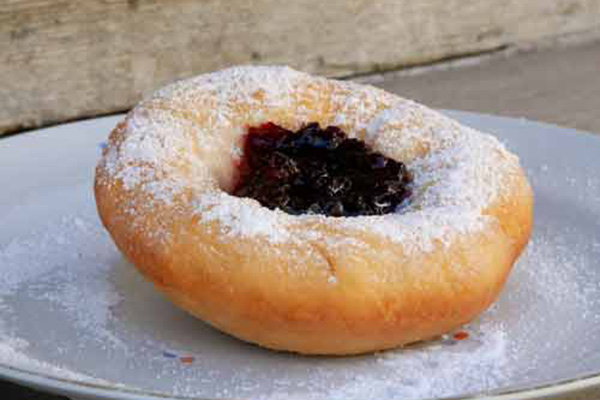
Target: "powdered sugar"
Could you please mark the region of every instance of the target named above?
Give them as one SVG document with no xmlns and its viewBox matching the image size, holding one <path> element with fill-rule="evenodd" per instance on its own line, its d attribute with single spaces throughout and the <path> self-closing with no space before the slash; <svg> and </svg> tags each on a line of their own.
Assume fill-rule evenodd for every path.
<svg viewBox="0 0 600 400">
<path fill-rule="evenodd" d="M 290 236 L 288 231 L 282 220 L 288 217 L 278 210 L 272 211 L 258 205 L 256 201 L 251 199 L 234 197 L 225 193 L 212 193 L 201 196 L 198 200 L 196 207 L 199 211 L 200 217 L 203 222 L 219 221 L 223 236 L 229 237 L 261 235 L 262 237 L 266 237 L 272 242 L 276 242 L 288 240 Z M 276 213 L 281 218 L 273 218 L 271 213 Z"/>
<path fill-rule="evenodd" d="M 328 393 L 327 399 L 387 399 L 391 398 L 414 399 L 422 399 L 425 392 L 428 398 L 444 397 L 456 390 L 457 376 L 461 374 L 471 379 L 460 382 L 463 394 L 480 391 L 482 387 L 493 388 L 496 383 L 506 380 L 507 363 L 510 359 L 507 349 L 507 334 L 502 328 L 491 326 L 484 327 L 484 333 L 479 332 L 470 343 L 453 342 L 451 338 L 445 340 L 445 345 L 436 345 L 385 353 L 378 357 L 378 363 L 385 367 L 380 377 L 365 378 L 359 375 L 349 383 Z M 425 373 L 426 369 L 430 369 L 430 373 Z"/>
<path fill-rule="evenodd" d="M 27 341 L 19 338 L 0 338 L 0 358 L 1 362 L 9 365 L 14 368 L 21 369 L 33 373 L 37 373 L 46 376 L 54 377 L 58 379 L 86 383 L 86 384 L 109 385 L 112 384 L 105 380 L 92 377 L 88 375 L 73 371 L 69 369 L 32 358 L 28 357 L 25 352 L 30 345 Z"/>
<path fill-rule="evenodd" d="M 518 161 L 494 138 L 461 125 L 433 110 L 374 88 L 350 82 L 330 81 L 301 73 L 285 67 L 235 67 L 179 82 L 161 90 L 143 102 L 129 114 L 121 135 L 111 143 L 101 164 L 107 172 L 108 181 L 122 181 L 127 189 L 140 188 L 156 200 L 169 203 L 179 190 L 192 190 L 199 222 L 216 222 L 223 240 L 237 237 L 266 238 L 273 243 L 305 239 L 316 234 L 309 230 L 289 235 L 290 226 L 305 222 L 314 222 L 316 217 L 307 215 L 290 218 L 281 212 L 267 211 L 256 202 L 239 200 L 219 191 L 230 185 L 236 160 L 240 157 L 239 142 L 247 126 L 273 121 L 284 126 L 297 125 L 317 120 L 323 124 L 338 124 L 352 137 L 362 138 L 376 150 L 407 163 L 414 176 L 414 194 L 408 205 L 397 213 L 381 217 L 333 218 L 318 221 L 320 226 L 327 225 L 333 228 L 352 228 L 384 237 L 401 245 L 407 253 L 432 249 L 434 243 L 451 244 L 455 235 L 482 231 L 492 220 L 482 215 L 482 210 L 501 195 L 509 183 L 509 177 L 518 167 Z"/>
<path fill-rule="evenodd" d="M 481 231 L 485 229 L 487 223 L 490 223 L 490 219 L 475 213 L 465 213 L 463 208 L 459 207 L 446 206 L 444 207 L 430 208 L 409 212 L 378 217 L 361 217 L 344 220 L 340 225 L 353 229 L 364 230 L 377 233 L 381 236 L 402 244 L 404 251 L 408 254 L 419 251 L 433 251 L 435 242 L 446 246 L 451 244 L 457 233 L 466 234 L 475 231 Z"/>
<path fill-rule="evenodd" d="M 48 331 L 47 307 L 59 309 L 77 332 L 76 340 L 66 347 L 76 344 L 81 348 L 87 346 L 88 340 L 95 340 L 102 346 L 128 351 L 125 343 L 113 333 L 109 326 L 114 320 L 110 309 L 120 302 L 121 297 L 107 280 L 115 250 L 93 213 L 93 208 L 89 207 L 86 212 L 59 217 L 46 224 L 41 224 L 25 235 L 12 237 L 10 241 L 0 246 L 0 263 L 2 270 L 0 277 L 0 301 L 3 311 L 0 321 L 0 362 L 15 368 L 67 380 L 106 385 L 108 381 L 74 371 L 59 363 L 41 361 L 29 354 L 37 352 L 43 342 L 53 337 L 52 331 Z M 35 321 L 38 329 L 32 337 L 19 336 L 17 326 L 21 326 L 22 312 L 39 311 Z M 58 341 L 52 346 L 59 359 L 66 345 Z"/>
</svg>

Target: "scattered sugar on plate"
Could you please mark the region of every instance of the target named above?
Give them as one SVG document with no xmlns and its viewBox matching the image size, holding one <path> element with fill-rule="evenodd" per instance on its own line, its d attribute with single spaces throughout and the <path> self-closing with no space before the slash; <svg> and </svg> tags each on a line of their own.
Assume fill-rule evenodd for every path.
<svg viewBox="0 0 600 400">
<path fill-rule="evenodd" d="M 106 385 L 119 386 L 116 384 L 84 374 L 62 367 L 28 357 L 24 352 L 30 344 L 26 341 L 18 338 L 0 338 L 0 359 L 3 363 L 15 368 L 21 369 L 30 372 L 38 373 L 45 376 L 52 376 L 62 380 L 81 382 L 88 384 Z"/>
</svg>

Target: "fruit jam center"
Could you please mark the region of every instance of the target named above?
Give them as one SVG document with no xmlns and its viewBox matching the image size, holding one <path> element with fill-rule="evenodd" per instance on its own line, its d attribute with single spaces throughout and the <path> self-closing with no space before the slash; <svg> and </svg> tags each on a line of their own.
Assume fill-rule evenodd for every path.
<svg viewBox="0 0 600 400">
<path fill-rule="evenodd" d="M 256 199 L 264 206 L 271 209 L 278 208 L 290 214 L 302 214 L 307 213 L 337 216 L 378 215 L 394 212 L 399 205 L 411 195 L 410 185 L 412 178 L 405 165 L 371 150 L 365 143 L 357 139 L 349 139 L 340 128 L 330 126 L 322 130 L 318 123 L 310 123 L 295 133 L 271 123 L 249 128 L 245 139 L 243 157 L 240 164 L 238 181 L 232 193 L 236 196 Z"/>
</svg>

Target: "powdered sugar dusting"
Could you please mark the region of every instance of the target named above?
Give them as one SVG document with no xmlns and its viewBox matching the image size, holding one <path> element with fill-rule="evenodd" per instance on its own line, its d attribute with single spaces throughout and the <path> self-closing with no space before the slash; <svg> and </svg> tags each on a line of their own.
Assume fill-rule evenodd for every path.
<svg viewBox="0 0 600 400">
<path fill-rule="evenodd" d="M 58 379 L 79 382 L 89 384 L 121 386 L 108 381 L 90 376 L 79 372 L 73 371 L 67 368 L 34 359 L 29 357 L 24 353 L 30 345 L 27 341 L 17 338 L 0 338 L 0 358 L 1 362 L 10 365 L 11 367 L 21 369 L 26 371 L 40 374 L 44 376 L 50 376 Z"/>
<path fill-rule="evenodd" d="M 352 229 L 365 230 L 377 233 L 402 245 L 407 255 L 417 251 L 433 251 L 435 242 L 445 246 L 449 246 L 457 233 L 464 234 L 475 231 L 483 231 L 492 219 L 473 213 L 466 213 L 463 208 L 448 206 L 443 207 L 431 208 L 398 214 L 374 217 L 361 217 L 344 220 L 342 225 Z"/>
<path fill-rule="evenodd" d="M 451 339 L 445 339 L 446 349 L 441 345 L 391 352 L 379 356 L 377 361 L 385 367 L 380 377 L 370 377 L 358 376 L 349 383 L 328 393 L 327 399 L 388 399 L 392 398 L 419 399 L 426 393 L 428 398 L 444 397 L 456 391 L 457 379 L 458 374 L 470 377 L 469 381 L 461 379 L 461 393 L 477 392 L 482 387 L 493 387 L 497 382 L 506 380 L 506 365 L 508 360 L 506 332 L 500 328 L 490 326 L 484 334 L 476 337 L 476 341 L 462 346 Z M 428 368 L 431 373 L 425 373 Z M 467 350 L 470 354 L 466 355 Z"/>
<path fill-rule="evenodd" d="M 0 363 L 31 372 L 66 380 L 108 385 L 109 381 L 73 371 L 69 367 L 40 360 L 30 355 L 45 341 L 54 336 L 43 323 L 48 322 L 43 309 L 48 307 L 59 309 L 67 315 L 67 320 L 77 331 L 75 342 L 81 347 L 89 340 L 97 341 L 101 346 L 128 352 L 127 345 L 109 327 L 115 321 L 110 309 L 121 301 L 121 295 L 116 292 L 107 277 L 116 253 L 113 245 L 98 222 L 91 206 L 87 212 L 63 216 L 37 228 L 22 236 L 16 236 L 0 247 L 0 263 L 2 270 L 0 277 L 0 302 L 3 312 L 0 322 Z M 18 315 L 31 307 L 40 313 L 36 318 L 36 334 L 28 339 L 18 336 L 15 327 L 20 325 Z M 64 352 L 64 344 L 52 341 L 53 351 L 59 354 Z"/>
<path fill-rule="evenodd" d="M 234 237 L 239 235 L 244 236 L 250 236 L 259 235 L 267 238 L 272 242 L 276 242 L 288 240 L 290 236 L 284 224 L 280 223 L 283 218 L 290 218 L 285 215 L 280 215 L 280 219 L 272 218 L 272 213 L 283 214 L 283 212 L 276 210 L 274 212 L 258 205 L 256 201 L 252 199 L 235 197 L 225 193 L 217 193 L 205 194 L 199 198 L 196 207 L 199 211 L 200 217 L 203 222 L 218 221 L 225 236 Z"/>
<path fill-rule="evenodd" d="M 110 180 L 122 181 L 126 188 L 140 187 L 156 200 L 168 203 L 179 191 L 192 188 L 195 198 L 196 212 L 201 222 L 216 221 L 223 241 L 234 237 L 265 238 L 274 243 L 304 238 L 289 235 L 290 226 L 314 220 L 313 216 L 302 215 L 291 218 L 280 212 L 268 211 L 255 202 L 237 200 L 218 192 L 231 183 L 235 161 L 241 156 L 239 142 L 247 126 L 273 121 L 285 126 L 298 125 L 317 119 L 323 124 L 336 124 L 346 130 L 349 136 L 362 138 L 376 150 L 406 163 L 414 175 L 414 194 L 408 204 L 396 213 L 380 217 L 330 218 L 319 222 L 334 228 L 351 228 L 384 237 L 402 245 L 407 253 L 432 249 L 434 243 L 451 244 L 455 235 L 480 231 L 494 221 L 482 215 L 484 208 L 501 195 L 509 182 L 508 177 L 518 169 L 518 161 L 495 138 L 463 126 L 433 110 L 369 86 L 314 77 L 285 67 L 235 67 L 177 82 L 149 97 L 128 115 L 122 134 L 110 144 L 102 163 Z M 315 232 L 306 232 L 307 238 Z"/>
</svg>

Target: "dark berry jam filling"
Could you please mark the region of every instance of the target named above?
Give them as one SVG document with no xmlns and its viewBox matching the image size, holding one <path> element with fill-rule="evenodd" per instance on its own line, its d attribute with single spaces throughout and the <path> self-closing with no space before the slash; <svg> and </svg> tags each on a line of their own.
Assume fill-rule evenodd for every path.
<svg viewBox="0 0 600 400">
<path fill-rule="evenodd" d="M 339 128 L 330 126 L 322 130 L 317 122 L 308 124 L 295 133 L 272 123 L 266 123 L 257 127 L 251 127 L 246 135 L 238 180 L 232 193 L 236 196 L 253 198 L 269 209 L 278 208 L 290 214 L 302 214 L 307 213 L 338 216 L 380 215 L 392 212 L 411 195 L 410 185 L 412 178 L 405 165 L 370 149 L 365 143 L 357 139 L 351 139 Z"/>
</svg>

